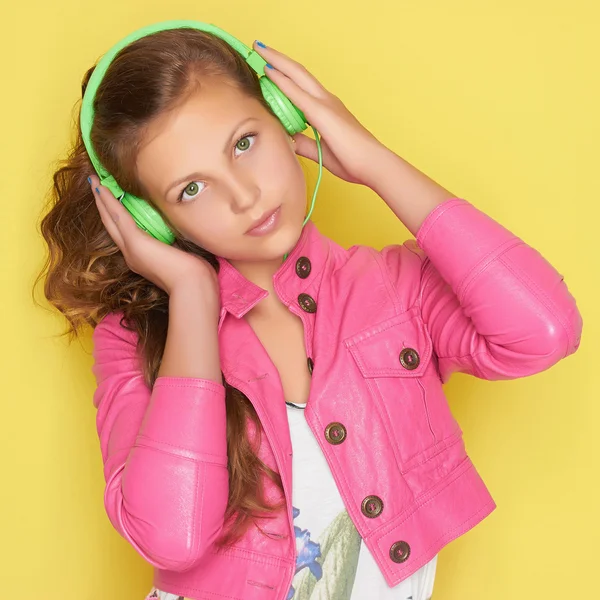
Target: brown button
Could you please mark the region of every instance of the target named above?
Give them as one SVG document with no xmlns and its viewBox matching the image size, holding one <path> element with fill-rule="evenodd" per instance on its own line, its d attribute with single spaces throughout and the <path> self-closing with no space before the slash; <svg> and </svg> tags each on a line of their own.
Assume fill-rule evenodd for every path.
<svg viewBox="0 0 600 600">
<path fill-rule="evenodd" d="M 362 502 L 361 507 L 362 513 L 366 516 L 370 518 L 374 518 L 380 515 L 383 509 L 383 504 L 382 499 L 375 495 L 368 495 Z"/>
<path fill-rule="evenodd" d="M 346 436 L 346 428 L 341 423 L 337 422 L 331 422 L 325 429 L 325 436 L 328 442 L 334 445 L 340 444 L 345 440 Z"/>
<path fill-rule="evenodd" d="M 316 301 L 309 295 L 302 292 L 298 297 L 298 302 L 301 308 L 306 312 L 311 313 L 315 313 L 317 309 Z"/>
<path fill-rule="evenodd" d="M 409 348 L 404 348 L 401 352 L 399 356 L 400 362 L 405 369 L 412 370 L 416 369 L 419 365 L 421 359 L 415 349 Z"/>
<path fill-rule="evenodd" d="M 314 366 L 314 361 L 309 357 L 307 360 L 308 369 L 310 374 L 312 375 Z"/>
<path fill-rule="evenodd" d="M 298 259 L 296 263 L 296 272 L 299 277 L 305 280 L 309 275 L 311 271 L 311 263 L 308 258 L 303 256 Z"/>
<path fill-rule="evenodd" d="M 408 558 L 410 554 L 410 547 L 408 543 L 404 541 L 398 541 L 393 544 L 390 549 L 390 557 L 394 562 L 399 563 L 405 562 Z"/>
</svg>

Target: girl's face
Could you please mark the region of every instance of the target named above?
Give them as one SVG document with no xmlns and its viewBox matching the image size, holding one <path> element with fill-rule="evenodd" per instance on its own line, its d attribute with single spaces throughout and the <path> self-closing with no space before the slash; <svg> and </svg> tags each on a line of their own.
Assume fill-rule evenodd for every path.
<svg viewBox="0 0 600 600">
<path fill-rule="evenodd" d="M 150 199 L 182 235 L 211 253 L 233 261 L 263 262 L 277 260 L 294 247 L 300 236 L 306 209 L 306 182 L 291 139 L 279 121 L 256 100 L 245 95 L 222 78 L 211 78 L 200 90 L 174 111 L 153 121 L 144 136 L 136 162 L 137 174 Z M 249 235 L 248 231 L 280 206 L 277 226 L 264 236 Z"/>
</svg>

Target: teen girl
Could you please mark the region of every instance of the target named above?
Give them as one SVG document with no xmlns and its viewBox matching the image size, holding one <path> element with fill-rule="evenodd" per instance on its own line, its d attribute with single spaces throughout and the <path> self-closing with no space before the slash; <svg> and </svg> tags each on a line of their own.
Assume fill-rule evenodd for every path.
<svg viewBox="0 0 600 600">
<path fill-rule="evenodd" d="M 583 322 L 561 275 L 536 251 L 470 203 L 438 185 L 376 139 L 312 74 L 285 54 L 256 42 L 245 54 L 201 24 L 157 28 L 122 47 L 96 83 L 90 136 L 81 130 L 69 159 L 55 174 L 55 201 L 41 228 L 50 251 L 45 293 L 77 332 L 85 323 L 93 326 L 96 417 L 106 480 L 105 507 L 114 528 L 156 569 L 150 598 L 199 600 L 430 599 L 438 552 L 490 514 L 496 506 L 465 450 L 461 429 L 450 411 L 441 387 L 456 370 L 486 379 L 511 379 L 541 372 L 577 350 Z M 293 128 L 266 97 L 265 80 L 277 85 L 310 124 L 321 134 L 323 165 L 338 178 L 372 188 L 416 238 L 377 250 L 362 245 L 343 249 L 307 219 L 307 187 L 298 156 L 318 161 L 321 145 Z M 144 221 L 127 198 L 144 199 L 156 212 Z M 84 76 L 84 92 L 93 74 L 93 68 Z M 120 202 L 110 189 L 126 192 Z"/>
</svg>

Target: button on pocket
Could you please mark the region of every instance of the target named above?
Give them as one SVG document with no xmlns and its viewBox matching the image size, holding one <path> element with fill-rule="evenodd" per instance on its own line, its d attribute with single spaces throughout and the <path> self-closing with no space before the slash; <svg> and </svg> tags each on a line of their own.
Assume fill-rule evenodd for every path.
<svg viewBox="0 0 600 600">
<path fill-rule="evenodd" d="M 439 450 L 460 439 L 461 431 L 448 406 L 433 356 L 433 345 L 431 337 L 417 306 L 405 312 L 375 323 L 343 341 L 349 352 L 349 362 L 354 381 L 364 395 L 371 400 L 374 413 L 381 421 L 401 471 L 405 473 L 422 464 L 437 454 Z"/>
<path fill-rule="evenodd" d="M 425 460 L 442 437 L 438 437 L 432 423 L 430 408 L 430 391 L 441 386 L 431 359 L 432 353 L 432 341 L 416 308 L 374 324 L 344 341 L 359 371 L 355 376 L 362 393 L 370 397 L 373 408 L 389 437 L 389 444 L 395 455 L 400 468 L 403 472 Z"/>
<path fill-rule="evenodd" d="M 416 311 L 411 310 L 374 325 L 345 340 L 345 344 L 355 360 L 364 377 L 368 378 L 389 377 L 420 377 L 428 368 L 432 352 L 432 343 L 429 335 L 422 320 Z"/>
<path fill-rule="evenodd" d="M 419 354 L 412 348 L 405 348 L 400 352 L 399 359 L 401 364 L 405 369 L 410 370 L 414 370 L 419 366 L 420 360 Z"/>
</svg>

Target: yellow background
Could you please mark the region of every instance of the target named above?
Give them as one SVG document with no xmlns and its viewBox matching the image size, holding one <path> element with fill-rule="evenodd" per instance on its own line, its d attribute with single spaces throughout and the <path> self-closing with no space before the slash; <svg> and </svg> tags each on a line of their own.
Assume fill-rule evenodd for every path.
<svg viewBox="0 0 600 600">
<path fill-rule="evenodd" d="M 598 4 L 592 1 L 504 0 L 500 1 L 436 0 L 415 3 L 400 0 L 216 1 L 87 1 L 7 2 L 2 8 L 0 117 L 1 121 L 2 300 L 1 413 L 0 597 L 27 600 L 141 600 L 151 586 L 151 569 L 111 527 L 104 513 L 102 464 L 96 435 L 89 337 L 70 346 L 55 336 L 63 330 L 62 319 L 32 304 L 30 288 L 45 252 L 37 228 L 54 161 L 65 152 L 83 74 L 108 48 L 135 28 L 163 19 L 190 18 L 215 23 L 247 43 L 257 38 L 305 64 L 381 141 L 457 195 L 470 200 L 542 252 L 564 276 L 585 318 L 581 350 L 549 371 L 524 380 L 491 384 L 458 374 L 446 388 L 452 408 L 464 431 L 467 449 L 499 506 L 489 518 L 441 551 L 433 600 L 563 599 L 596 596 L 600 535 L 598 467 L 598 308 L 598 165 L 600 156 Z M 379 247 L 408 237 L 408 232 L 372 191 L 344 183 L 325 172 L 313 218 L 322 231 L 344 245 L 363 243 Z M 309 165 L 309 184 L 314 183 L 316 169 Z"/>
</svg>

